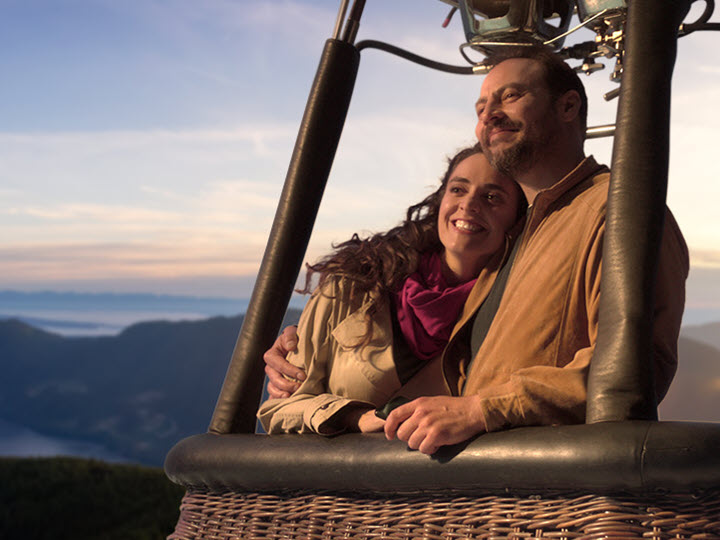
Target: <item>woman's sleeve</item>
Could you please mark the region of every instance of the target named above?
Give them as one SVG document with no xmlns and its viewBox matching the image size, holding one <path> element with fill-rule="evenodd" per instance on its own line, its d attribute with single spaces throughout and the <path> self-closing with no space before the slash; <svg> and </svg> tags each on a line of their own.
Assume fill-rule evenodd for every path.
<svg viewBox="0 0 720 540">
<path fill-rule="evenodd" d="M 337 421 L 340 415 L 350 407 L 359 406 L 373 407 L 372 404 L 335 395 L 328 392 L 328 381 L 333 358 L 337 351 L 337 344 L 332 335 L 332 330 L 359 306 L 360 302 L 350 302 L 350 291 L 336 279 L 321 291 L 316 291 L 308 302 L 301 316 L 298 327 L 298 343 L 297 352 L 288 356 L 288 361 L 306 370 L 307 378 L 290 398 L 271 399 L 262 404 L 257 416 L 268 434 L 288 433 L 316 433 L 324 435 L 333 435 L 346 430 Z"/>
</svg>

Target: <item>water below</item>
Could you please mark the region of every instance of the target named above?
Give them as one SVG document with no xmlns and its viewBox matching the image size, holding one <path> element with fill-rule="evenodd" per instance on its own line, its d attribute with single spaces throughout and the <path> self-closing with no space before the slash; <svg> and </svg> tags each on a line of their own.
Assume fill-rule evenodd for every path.
<svg viewBox="0 0 720 540">
<path fill-rule="evenodd" d="M 99 444 L 85 441 L 44 435 L 27 428 L 0 419 L 0 456 L 7 457 L 43 457 L 66 456 L 91 458 L 113 463 L 130 462 L 133 461 L 111 451 Z"/>
</svg>

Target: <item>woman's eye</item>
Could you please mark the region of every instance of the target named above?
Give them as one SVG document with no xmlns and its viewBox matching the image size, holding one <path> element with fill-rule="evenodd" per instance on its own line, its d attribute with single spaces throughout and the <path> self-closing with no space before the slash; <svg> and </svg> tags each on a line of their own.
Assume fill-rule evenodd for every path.
<svg viewBox="0 0 720 540">
<path fill-rule="evenodd" d="M 486 195 L 486 199 L 490 202 L 494 204 L 499 204 L 503 203 L 502 198 L 499 194 L 495 193 L 490 193 Z"/>
</svg>

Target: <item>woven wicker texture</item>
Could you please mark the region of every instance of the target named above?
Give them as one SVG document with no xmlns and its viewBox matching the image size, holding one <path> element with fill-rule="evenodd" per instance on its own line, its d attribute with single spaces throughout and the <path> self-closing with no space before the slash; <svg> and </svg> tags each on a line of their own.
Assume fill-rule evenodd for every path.
<svg viewBox="0 0 720 540">
<path fill-rule="evenodd" d="M 692 495 L 663 493 L 645 497 L 630 495 L 606 496 L 571 494 L 557 494 L 528 497 L 481 496 L 477 497 L 423 496 L 370 497 L 310 492 L 267 494 L 189 490 L 183 499 L 180 520 L 169 540 L 222 539 L 428 539 L 525 539 L 529 538 L 580 539 L 720 539 L 720 488 Z"/>
</svg>

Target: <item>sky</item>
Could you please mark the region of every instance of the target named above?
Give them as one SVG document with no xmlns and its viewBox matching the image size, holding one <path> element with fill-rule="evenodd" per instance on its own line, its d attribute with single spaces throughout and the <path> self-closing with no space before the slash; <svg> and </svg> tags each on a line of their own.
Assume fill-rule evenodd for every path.
<svg viewBox="0 0 720 540">
<path fill-rule="evenodd" d="M 0 0 L 0 290 L 102 292 L 136 292 L 248 298 L 262 257 L 309 90 L 325 40 L 333 33 L 339 0 Z M 474 141 L 474 104 L 483 78 L 436 72 L 376 50 L 365 50 L 348 117 L 306 257 L 311 262 L 354 232 L 369 233 L 395 226 L 407 207 L 431 192 L 443 169 L 446 156 Z M 673 87 L 669 204 L 684 233 L 691 253 L 688 308 L 720 312 L 720 216 L 716 208 L 720 193 L 720 165 L 715 155 L 720 112 L 720 60 L 715 53 L 720 34 L 697 32 L 680 40 Z M 465 38 L 457 15 L 445 30 L 440 26 L 450 7 L 437 0 L 368 0 L 357 39 L 380 39 L 455 66 L 466 64 L 457 49 Z M 604 102 L 602 94 L 615 88 L 608 68 L 584 79 L 590 99 L 589 125 L 614 123 L 616 101 Z M 607 139 L 588 141 L 585 151 L 609 165 L 612 142 Z M 572 40 L 589 40 L 593 35 L 585 30 Z"/>
</svg>

